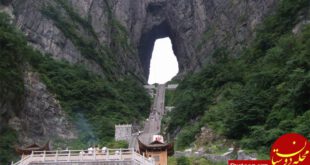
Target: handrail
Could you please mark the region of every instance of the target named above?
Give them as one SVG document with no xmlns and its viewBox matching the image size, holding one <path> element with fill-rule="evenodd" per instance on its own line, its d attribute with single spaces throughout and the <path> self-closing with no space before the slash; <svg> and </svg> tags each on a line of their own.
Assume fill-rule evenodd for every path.
<svg viewBox="0 0 310 165">
<path fill-rule="evenodd" d="M 12 165 L 27 165 L 32 162 L 70 162 L 103 161 L 116 161 L 114 160 L 123 161 L 133 161 L 139 164 L 148 165 L 154 165 L 155 163 L 153 159 L 149 159 L 135 152 L 133 148 L 129 148 L 131 149 L 117 149 L 95 150 L 91 150 L 93 151 L 85 150 L 66 150 L 44 151 L 33 151 L 31 154 L 24 157 L 22 159 L 15 163 L 12 162 Z"/>
<path fill-rule="evenodd" d="M 11 164 L 12 165 L 19 164 L 24 161 L 28 159 L 29 157 L 30 159 L 30 155 L 26 155 L 28 156 L 23 156 L 22 159 L 14 163 L 13 160 Z"/>
</svg>

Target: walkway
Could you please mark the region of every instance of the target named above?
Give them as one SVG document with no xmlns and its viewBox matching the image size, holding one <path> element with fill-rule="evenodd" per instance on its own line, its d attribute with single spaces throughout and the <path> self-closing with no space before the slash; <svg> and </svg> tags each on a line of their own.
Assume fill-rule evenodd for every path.
<svg viewBox="0 0 310 165">
<path fill-rule="evenodd" d="M 21 160 L 11 165 L 32 165 L 36 164 L 40 165 L 51 164 L 55 165 L 70 164 L 80 165 L 89 164 L 99 164 L 97 163 L 109 165 L 115 164 L 122 165 L 154 165 L 155 163 L 153 159 L 148 159 L 135 152 L 133 149 L 108 149 L 103 151 L 100 150 L 96 152 L 96 151 L 89 153 L 85 150 L 73 150 L 51 151 L 35 151 L 30 155 L 24 156 Z"/>
<path fill-rule="evenodd" d="M 145 122 L 143 131 L 139 136 L 139 138 L 143 143 L 148 144 L 151 142 L 152 138 L 152 136 L 160 133 L 161 125 L 161 121 L 163 117 L 165 111 L 164 107 L 165 103 L 165 84 L 161 84 L 157 86 L 155 98 L 154 97 L 154 102 L 149 117 Z M 138 149 L 138 144 L 136 138 L 137 140 L 138 135 L 134 135 L 131 140 L 129 147 Z"/>
</svg>

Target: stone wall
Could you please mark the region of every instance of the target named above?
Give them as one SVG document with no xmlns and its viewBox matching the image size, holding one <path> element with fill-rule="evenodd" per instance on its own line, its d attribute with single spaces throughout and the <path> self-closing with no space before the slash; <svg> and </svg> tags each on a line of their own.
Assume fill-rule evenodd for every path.
<svg viewBox="0 0 310 165">
<path fill-rule="evenodd" d="M 130 141 L 132 134 L 132 125 L 130 124 L 126 125 L 115 125 L 115 140 L 117 141 L 124 140 L 128 142 Z"/>
</svg>

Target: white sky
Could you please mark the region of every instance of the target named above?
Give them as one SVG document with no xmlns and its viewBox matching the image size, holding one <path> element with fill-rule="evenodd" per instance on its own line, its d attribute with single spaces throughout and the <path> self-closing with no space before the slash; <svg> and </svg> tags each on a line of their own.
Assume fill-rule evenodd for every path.
<svg viewBox="0 0 310 165">
<path fill-rule="evenodd" d="M 169 37 L 166 38 L 158 39 L 155 42 L 150 65 L 150 71 L 148 83 L 152 84 L 156 83 L 163 84 L 172 79 L 178 72 L 179 71 L 178 64 L 177 60 L 172 49 L 172 46 L 171 41 Z"/>
</svg>

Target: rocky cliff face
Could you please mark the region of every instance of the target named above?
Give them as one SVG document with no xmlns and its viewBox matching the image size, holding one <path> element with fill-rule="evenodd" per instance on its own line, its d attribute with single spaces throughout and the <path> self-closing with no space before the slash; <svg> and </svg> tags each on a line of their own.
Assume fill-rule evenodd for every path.
<svg viewBox="0 0 310 165">
<path fill-rule="evenodd" d="M 31 72 L 27 72 L 24 79 L 25 85 L 25 104 L 19 115 L 10 119 L 8 124 L 19 133 L 19 139 L 20 143 L 25 144 L 30 144 L 34 142 L 41 144 L 45 143 L 51 139 L 72 139 L 76 137 L 74 130 L 75 130 L 68 120 L 59 103 L 56 99 L 54 95 L 48 91 L 46 87 L 40 80 L 38 74 Z"/>
<path fill-rule="evenodd" d="M 148 75 L 151 55 L 154 42 L 157 38 L 170 37 L 173 44 L 173 48 L 178 60 L 181 74 L 199 69 L 208 59 L 214 50 L 221 47 L 237 52 L 248 43 L 253 36 L 253 31 L 265 16 L 275 5 L 276 0 L 264 0 L 252 1 L 234 0 L 232 1 L 220 0 L 137 0 L 133 1 L 103 0 L 69 0 L 68 5 L 72 7 L 72 11 L 79 15 L 91 25 L 91 29 L 94 33 L 92 37 L 100 45 L 104 45 L 111 48 L 118 44 L 119 40 L 113 40 L 115 33 L 115 28 L 111 22 L 111 17 L 120 23 L 125 29 L 129 37 L 126 42 L 130 43 L 133 49 L 137 50 L 132 53 L 117 51 L 113 52 L 117 59 L 117 69 L 119 69 L 124 73 L 129 71 L 138 75 L 143 74 L 145 80 Z M 59 12 L 63 13 L 63 17 L 68 17 L 69 13 L 63 9 L 59 0 L 44 0 L 40 1 L 32 0 L 23 1 L 19 0 L 15 0 L 13 3 L 16 15 L 16 23 L 26 34 L 31 44 L 35 47 L 44 52 L 52 54 L 54 58 L 67 60 L 72 63 L 81 63 L 86 65 L 89 69 L 98 73 L 102 73 L 102 68 L 97 61 L 84 57 L 78 47 L 53 20 L 42 13 L 46 6 L 56 6 Z M 76 29 L 84 37 L 88 35 L 84 30 Z M 83 28 L 76 24 L 78 28 Z"/>
<path fill-rule="evenodd" d="M 130 33 L 130 37 L 139 52 L 140 61 L 142 64 L 145 76 L 148 76 L 151 54 L 154 42 L 157 38 L 166 37 L 170 37 L 172 41 L 174 51 L 179 63 L 180 71 L 180 75 L 193 71 L 198 70 L 204 63 L 208 62 L 208 57 L 218 48 L 227 48 L 232 51 L 237 53 L 243 46 L 244 48 L 253 36 L 253 31 L 262 20 L 267 13 L 275 6 L 275 0 L 270 0 L 248 1 L 236 0 L 232 1 L 220 0 L 153 0 L 146 1 L 142 0 L 128 1 L 125 3 L 122 1 L 117 1 L 112 5 L 113 13 L 122 23 Z"/>
<path fill-rule="evenodd" d="M 236 53 L 250 42 L 254 34 L 254 30 L 266 14 L 270 13 L 275 6 L 276 0 L 258 0 L 254 1 L 234 0 L 229 1 L 224 0 L 118 0 L 15 0 L 10 4 L 6 4 L 13 8 L 15 23 L 25 34 L 30 45 L 44 53 L 50 54 L 55 59 L 62 59 L 74 64 L 84 65 L 87 69 L 104 77 L 132 74 L 145 83 L 148 76 L 152 49 L 156 39 L 164 37 L 171 37 L 174 51 L 179 63 L 180 75 L 199 70 L 206 62 L 210 61 L 211 54 L 218 48 L 225 48 Z M 30 73 L 25 75 L 26 91 L 25 108 L 21 113 L 20 117 L 11 119 L 10 124 L 17 130 L 25 130 L 20 137 L 27 137 L 21 140 L 28 142 L 39 137 L 42 141 L 49 136 L 58 136 L 64 138 L 74 138 L 74 132 L 68 134 L 63 131 L 72 129 L 54 96 L 46 90 L 45 86 L 38 80 L 37 76 Z"/>
</svg>

